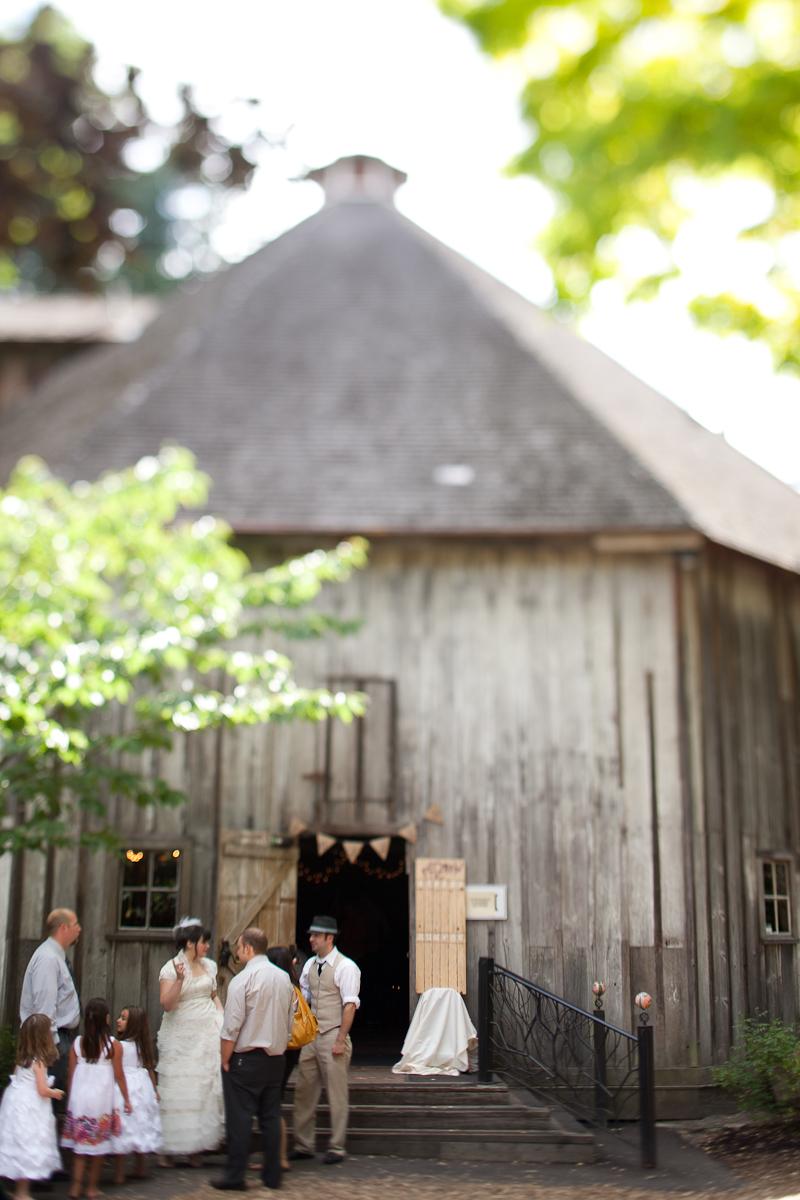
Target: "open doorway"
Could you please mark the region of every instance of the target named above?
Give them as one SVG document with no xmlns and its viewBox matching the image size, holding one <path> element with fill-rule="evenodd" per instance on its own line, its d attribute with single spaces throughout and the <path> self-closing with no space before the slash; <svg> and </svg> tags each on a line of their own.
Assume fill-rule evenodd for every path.
<svg viewBox="0 0 800 1200">
<path fill-rule="evenodd" d="M 351 864 L 339 842 L 319 857 L 314 835 L 300 838 L 297 902 L 297 945 L 308 954 L 307 928 L 316 914 L 336 917 L 340 931 L 337 942 L 342 952 L 356 961 L 362 972 L 361 1005 L 353 1030 L 354 1060 L 380 1062 L 397 1061 L 407 1028 L 409 1009 L 409 904 L 405 841 L 393 836 L 385 861 L 372 850 L 367 840 L 357 860 Z"/>
</svg>

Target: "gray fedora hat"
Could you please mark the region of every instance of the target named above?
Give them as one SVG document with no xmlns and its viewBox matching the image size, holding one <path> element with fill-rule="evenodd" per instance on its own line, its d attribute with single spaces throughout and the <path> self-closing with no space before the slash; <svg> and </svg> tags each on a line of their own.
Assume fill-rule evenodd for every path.
<svg viewBox="0 0 800 1200">
<path fill-rule="evenodd" d="M 318 915 L 313 918 L 307 932 L 310 933 L 315 932 L 327 934 L 338 935 L 338 927 L 336 919 L 332 917 L 323 915 Z"/>
</svg>

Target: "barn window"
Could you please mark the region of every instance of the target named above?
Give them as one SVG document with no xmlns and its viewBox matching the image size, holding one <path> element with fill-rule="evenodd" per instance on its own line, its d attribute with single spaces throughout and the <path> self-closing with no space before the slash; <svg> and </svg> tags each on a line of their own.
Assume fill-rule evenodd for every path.
<svg viewBox="0 0 800 1200">
<path fill-rule="evenodd" d="M 792 919 L 790 864 L 789 859 L 766 858 L 761 861 L 762 905 L 762 931 L 764 937 L 791 937 L 793 933 Z"/>
<path fill-rule="evenodd" d="M 394 680 L 355 675 L 331 677 L 327 682 L 332 691 L 358 691 L 366 694 L 368 701 L 366 716 L 348 725 L 333 720 L 326 723 L 324 757 L 322 818 L 335 823 L 361 822 L 370 817 L 381 820 L 390 819 L 394 816 L 396 776 L 397 687 Z"/>
<path fill-rule="evenodd" d="M 118 929 L 155 930 L 170 929 L 176 924 L 184 851 L 171 847 L 147 849 L 131 847 L 123 850 L 120 878 L 118 917 Z"/>
</svg>

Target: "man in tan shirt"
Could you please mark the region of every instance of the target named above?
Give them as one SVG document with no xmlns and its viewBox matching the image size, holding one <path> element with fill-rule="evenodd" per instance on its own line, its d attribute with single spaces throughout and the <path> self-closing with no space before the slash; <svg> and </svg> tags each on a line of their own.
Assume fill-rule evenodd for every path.
<svg viewBox="0 0 800 1200">
<path fill-rule="evenodd" d="M 262 1181 L 265 1187 L 274 1189 L 280 1187 L 280 1106 L 286 1047 L 291 1033 L 295 993 L 289 976 L 266 959 L 267 937 L 259 928 L 248 928 L 238 938 L 235 951 L 242 968 L 229 984 L 221 1033 L 221 1059 L 227 1135 L 227 1161 L 223 1177 L 211 1183 L 217 1190 L 246 1191 L 246 1172 L 251 1140 L 253 1116 L 257 1113 L 263 1150 Z"/>
</svg>

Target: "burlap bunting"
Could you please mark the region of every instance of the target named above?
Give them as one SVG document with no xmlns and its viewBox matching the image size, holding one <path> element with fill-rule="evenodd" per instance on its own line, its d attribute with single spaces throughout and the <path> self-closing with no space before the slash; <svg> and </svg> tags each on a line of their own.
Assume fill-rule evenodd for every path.
<svg viewBox="0 0 800 1200">
<path fill-rule="evenodd" d="M 321 857 L 327 853 L 336 843 L 337 839 L 323 833 L 317 833 L 316 840 L 317 855 Z"/>
<path fill-rule="evenodd" d="M 382 861 L 386 861 L 389 854 L 391 843 L 391 838 L 387 836 L 383 837 L 375 838 L 369 841 L 369 846 Z"/>
<path fill-rule="evenodd" d="M 332 847 L 338 843 L 342 845 L 346 856 L 351 863 L 355 863 L 367 843 L 381 861 L 387 861 L 391 846 L 391 836 L 384 836 L 373 838 L 368 841 L 340 839 L 323 833 L 316 833 L 316 846 L 318 858 L 324 856 Z M 410 823 L 397 830 L 397 836 L 410 843 L 417 843 L 417 824 Z M 293 828 L 296 819 L 294 817 L 289 827 L 294 837 L 309 828 L 302 825 L 302 830 Z"/>
</svg>

